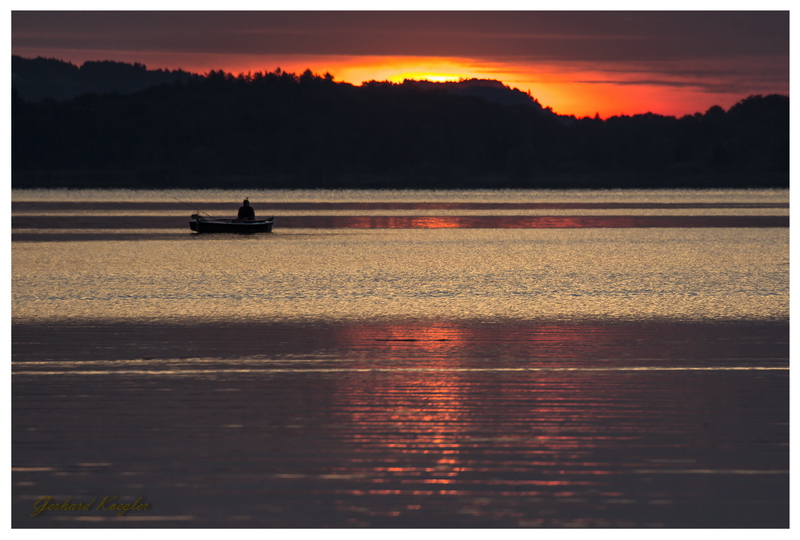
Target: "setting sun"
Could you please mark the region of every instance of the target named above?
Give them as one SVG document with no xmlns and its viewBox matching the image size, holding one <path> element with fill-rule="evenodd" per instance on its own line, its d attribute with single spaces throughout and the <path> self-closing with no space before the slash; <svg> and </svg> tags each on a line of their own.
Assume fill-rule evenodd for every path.
<svg viewBox="0 0 800 540">
<path fill-rule="evenodd" d="M 388 79 L 392 82 L 401 82 L 405 80 L 425 81 L 436 82 L 444 82 L 457 81 L 464 78 L 463 76 L 451 74 L 420 73 L 419 73 L 403 73 Z"/>
<path fill-rule="evenodd" d="M 359 85 L 369 81 L 389 81 L 400 84 L 406 79 L 444 82 L 475 78 L 498 80 L 508 87 L 527 92 L 544 107 L 550 107 L 556 114 L 608 118 L 612 116 L 652 113 L 679 117 L 705 111 L 716 104 L 726 109 L 751 94 L 760 93 L 756 87 L 744 94 L 724 80 L 725 74 L 735 69 L 735 59 L 721 60 L 713 66 L 702 62 L 684 62 L 688 73 L 673 75 L 668 83 L 659 80 L 652 65 L 634 62 L 599 65 L 587 62 L 537 62 L 517 60 L 500 62 L 462 57 L 372 56 L 289 54 L 272 55 L 209 53 L 184 54 L 150 51 L 130 53 L 116 51 L 113 60 L 146 65 L 150 69 L 182 70 L 201 74 L 220 69 L 234 75 L 261 72 L 270 72 L 279 68 L 285 72 L 299 74 L 308 69 L 317 74 L 331 73 L 336 81 Z M 61 58 L 76 65 L 102 59 L 88 50 L 72 50 L 60 53 Z M 15 52 L 26 57 L 49 57 L 53 54 L 41 49 L 15 48 Z M 693 73 L 704 73 L 705 80 L 698 80 Z M 788 93 L 788 84 L 776 89 Z M 762 71 L 771 66 L 761 66 Z"/>
<path fill-rule="evenodd" d="M 267 529 L 282 540 L 295 528 L 437 531 L 535 529 L 514 535 L 558 534 L 554 529 L 788 529 L 790 524 L 790 185 L 789 10 L 779 11 L 616 11 L 498 11 L 380 6 L 381 11 L 326 10 L 275 4 L 283 11 L 145 11 L 46 11 L 18 2 L 11 9 L 12 42 L 8 122 L 8 375 L 11 399 L 9 523 L 15 529 Z"/>
<path fill-rule="evenodd" d="M 528 93 L 543 106 L 563 115 L 607 117 L 648 113 L 678 117 L 705 111 L 716 104 L 726 109 L 751 95 L 789 94 L 789 37 L 788 12 L 543 12 L 536 11 L 436 12 L 280 12 L 93 12 L 13 12 L 12 54 L 27 58 L 56 58 L 79 66 L 87 61 L 111 61 L 142 64 L 151 69 L 183 70 L 200 75 L 218 69 L 232 74 L 270 72 L 280 67 L 284 72 L 330 74 L 338 81 L 359 85 L 368 81 L 428 80 L 438 82 L 477 78 L 494 80 Z"/>
</svg>

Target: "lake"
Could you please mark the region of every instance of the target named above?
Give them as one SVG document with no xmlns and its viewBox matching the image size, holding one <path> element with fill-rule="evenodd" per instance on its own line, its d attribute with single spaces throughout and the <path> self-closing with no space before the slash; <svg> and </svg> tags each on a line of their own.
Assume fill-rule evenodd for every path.
<svg viewBox="0 0 800 540">
<path fill-rule="evenodd" d="M 23 527 L 789 527 L 789 196 L 787 190 L 641 191 L 183 191 L 14 190 L 12 199 L 12 526 Z M 232 218 L 245 195 L 260 216 L 276 216 L 272 235 L 193 235 L 188 226 L 190 213 Z M 100 503 L 116 495 L 114 503 L 147 506 L 118 515 Z M 90 509 L 59 509 L 67 501 Z"/>
</svg>

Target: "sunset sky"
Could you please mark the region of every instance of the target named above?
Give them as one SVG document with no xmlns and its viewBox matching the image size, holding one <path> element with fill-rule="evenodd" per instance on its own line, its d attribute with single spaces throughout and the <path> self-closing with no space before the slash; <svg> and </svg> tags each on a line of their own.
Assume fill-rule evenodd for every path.
<svg viewBox="0 0 800 540">
<path fill-rule="evenodd" d="M 137 12 L 15 12 L 11 14 L 12 54 L 30 58 L 39 56 L 64 60 L 79 65 L 88 60 L 109 60 L 144 63 L 149 69 L 179 69 L 199 73 L 221 69 L 232 73 L 282 70 L 299 73 L 308 68 L 319 75 L 329 71 L 337 80 L 358 84 L 370 80 L 401 81 L 405 78 L 440 80 L 475 78 L 496 79 L 513 88 L 529 91 L 542 105 L 562 114 L 604 117 L 649 112 L 678 116 L 705 111 L 714 104 L 726 109 L 751 94 L 789 93 L 789 11 L 755 12 L 645 12 L 433 11 L 369 12 L 362 11 L 240 12 L 141 11 Z"/>
</svg>

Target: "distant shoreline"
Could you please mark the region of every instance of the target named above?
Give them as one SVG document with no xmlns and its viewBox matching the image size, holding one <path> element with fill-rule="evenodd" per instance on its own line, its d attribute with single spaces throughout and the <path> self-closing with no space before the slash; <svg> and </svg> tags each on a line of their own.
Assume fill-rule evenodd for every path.
<svg viewBox="0 0 800 540">
<path fill-rule="evenodd" d="M 238 189 L 553 189 L 752 188 L 787 188 L 789 184 L 789 96 L 752 94 L 726 110 L 718 106 L 679 118 L 651 113 L 607 118 L 579 118 L 557 115 L 530 96 L 493 81 L 470 80 L 457 83 L 376 82 L 356 87 L 308 72 L 298 76 L 281 72 L 239 77 L 216 71 L 201 79 L 155 86 L 128 94 L 116 87 L 112 65 L 97 76 L 109 87 L 98 93 L 85 93 L 65 101 L 26 101 L 19 77 L 12 91 L 12 187 Z M 134 76 L 145 69 L 141 66 L 116 67 Z M 49 75 L 42 84 L 56 84 Z"/>
</svg>

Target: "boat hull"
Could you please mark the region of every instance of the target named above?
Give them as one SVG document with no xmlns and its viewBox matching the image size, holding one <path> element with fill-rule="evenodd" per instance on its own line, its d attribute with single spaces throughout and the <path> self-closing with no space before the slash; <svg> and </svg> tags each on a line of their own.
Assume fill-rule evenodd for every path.
<svg viewBox="0 0 800 540">
<path fill-rule="evenodd" d="M 217 233 L 240 234 L 272 233 L 274 218 L 267 220 L 261 220 L 250 222 L 246 222 L 231 220 L 220 220 L 216 221 L 204 220 L 195 220 L 189 222 L 191 230 L 197 233 Z"/>
</svg>

